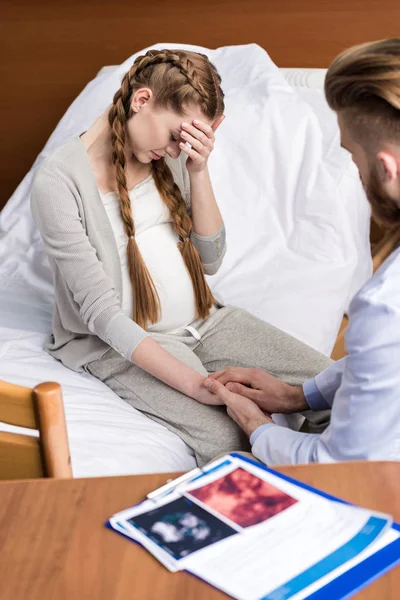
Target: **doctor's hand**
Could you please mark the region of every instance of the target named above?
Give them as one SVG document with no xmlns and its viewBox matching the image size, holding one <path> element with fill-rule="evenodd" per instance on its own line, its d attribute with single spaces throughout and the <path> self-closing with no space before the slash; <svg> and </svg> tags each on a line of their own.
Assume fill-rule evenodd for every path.
<svg viewBox="0 0 400 600">
<path fill-rule="evenodd" d="M 229 389 L 236 394 L 243 396 L 251 400 L 259 406 L 264 412 L 271 413 L 291 413 L 309 409 L 301 386 L 291 386 L 260 369 L 256 368 L 251 368 L 229 367 L 229 368 L 210 374 L 209 378 L 214 380 L 225 386 L 229 385 Z"/>
<path fill-rule="evenodd" d="M 266 415 L 254 402 L 243 396 L 232 392 L 229 388 L 233 385 L 228 383 L 226 387 L 216 380 L 209 378 L 203 383 L 210 393 L 214 395 L 227 406 L 227 413 L 240 427 L 249 437 L 259 427 L 265 424 L 274 423 L 270 415 Z"/>
</svg>

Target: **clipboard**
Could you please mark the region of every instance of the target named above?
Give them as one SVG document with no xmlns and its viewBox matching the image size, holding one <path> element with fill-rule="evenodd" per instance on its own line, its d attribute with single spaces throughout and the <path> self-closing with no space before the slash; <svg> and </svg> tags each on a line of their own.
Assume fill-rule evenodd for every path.
<svg viewBox="0 0 400 600">
<path fill-rule="evenodd" d="M 395 566 L 400 563 L 400 537 L 377 552 L 334 579 L 315 592 L 307 596 L 307 600 L 346 600 Z M 352 504 L 339 498 L 324 492 L 290 477 L 282 474 L 260 463 L 238 453 L 233 452 L 225 455 L 253 465 L 297 486 L 332 501 L 344 504 Z M 191 482 L 196 481 L 216 470 L 226 463 L 224 461 L 209 469 L 203 469 L 188 480 Z M 108 520 L 105 526 L 130 540 L 136 542 L 131 537 L 112 527 Z M 400 524 L 392 523 L 391 528 L 400 533 Z M 290 599 L 291 595 L 283 596 L 281 600 Z M 201 578 L 187 570 L 185 571 L 199 579 Z M 263 598 L 257 600 L 268 600 L 268 595 Z M 205 583 L 212 585 L 208 581 L 201 579 Z M 170 487 L 171 491 L 177 489 Z"/>
</svg>

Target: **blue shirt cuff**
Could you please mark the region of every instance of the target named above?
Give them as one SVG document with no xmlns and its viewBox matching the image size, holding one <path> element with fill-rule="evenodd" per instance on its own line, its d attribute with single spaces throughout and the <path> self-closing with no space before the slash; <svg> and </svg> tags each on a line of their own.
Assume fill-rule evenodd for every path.
<svg viewBox="0 0 400 600">
<path fill-rule="evenodd" d="M 253 432 L 250 437 L 250 444 L 253 446 L 256 441 L 264 431 L 268 428 L 272 426 L 274 426 L 275 425 L 271 423 L 267 423 L 260 426 L 255 430 Z"/>
<path fill-rule="evenodd" d="M 324 397 L 319 390 L 315 381 L 315 379 L 310 379 L 303 384 L 303 391 L 306 398 L 307 403 L 311 410 L 316 411 L 330 409 L 331 407 L 326 401 Z"/>
</svg>

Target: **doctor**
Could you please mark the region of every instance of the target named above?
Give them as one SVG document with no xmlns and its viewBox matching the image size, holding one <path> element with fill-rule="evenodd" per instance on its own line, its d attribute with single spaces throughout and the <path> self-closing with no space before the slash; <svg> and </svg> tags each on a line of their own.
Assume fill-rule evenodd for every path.
<svg viewBox="0 0 400 600">
<path fill-rule="evenodd" d="M 356 295 L 349 308 L 349 325 L 346 335 L 347 356 L 332 365 L 302 386 L 294 387 L 277 379 L 260 369 L 230 368 L 214 373 L 207 381 L 208 389 L 226 404 L 228 413 L 250 437 L 253 455 L 269 465 L 342 461 L 367 459 L 400 460 L 400 250 L 399 246 Z M 328 70 L 325 83 L 325 92 L 328 103 L 337 114 L 342 146 L 350 152 L 357 167 L 375 218 L 386 229 L 400 229 L 400 38 L 363 44 L 349 49 L 335 59 Z M 332 407 L 331 423 L 321 435 L 297 432 L 278 426 L 267 413 L 292 413 L 310 408 L 316 411 Z"/>
</svg>

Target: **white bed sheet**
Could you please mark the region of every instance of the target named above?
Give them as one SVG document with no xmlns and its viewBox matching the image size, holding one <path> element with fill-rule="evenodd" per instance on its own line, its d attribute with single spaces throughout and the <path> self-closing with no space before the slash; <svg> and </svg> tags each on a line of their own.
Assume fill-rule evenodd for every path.
<svg viewBox="0 0 400 600">
<path fill-rule="evenodd" d="M 214 187 L 228 229 L 228 252 L 220 272 L 210 280 L 213 290 L 227 302 L 242 306 L 323 352 L 330 354 L 347 300 L 370 274 L 368 231 L 369 214 L 360 184 L 347 154 L 338 145 L 338 132 L 334 116 L 315 93 L 305 98 L 305 87 L 295 93 L 263 49 L 255 45 L 210 50 L 192 47 L 208 54 L 222 74 L 226 94 L 227 118 L 220 130 L 210 166 Z M 36 161 L 0 215 L 0 378 L 27 385 L 46 380 L 58 380 L 63 386 L 74 476 L 105 475 L 189 469 L 195 465 L 192 452 L 178 437 L 128 406 L 102 384 L 89 375 L 70 372 L 42 350 L 44 336 L 50 331 L 53 291 L 50 269 L 30 213 L 29 192 L 32 179 L 43 158 L 70 137 L 83 131 L 108 105 L 122 75 L 130 66 L 133 56 L 115 70 L 103 72 L 89 84 L 67 111 Z M 180 47 L 176 44 L 159 44 L 154 47 Z"/>
<path fill-rule="evenodd" d="M 46 336 L 37 332 L 0 327 L 0 379 L 31 387 L 42 381 L 56 381 L 61 384 L 63 395 L 74 477 L 81 477 L 132 474 L 189 470 L 196 466 L 192 451 L 181 439 L 161 425 L 149 419 L 123 401 L 103 384 L 87 373 L 82 374 L 71 371 L 43 351 L 43 343 Z M 21 432 L 21 428 L 14 428 L 0 424 L 0 430 L 12 430 Z"/>
</svg>

